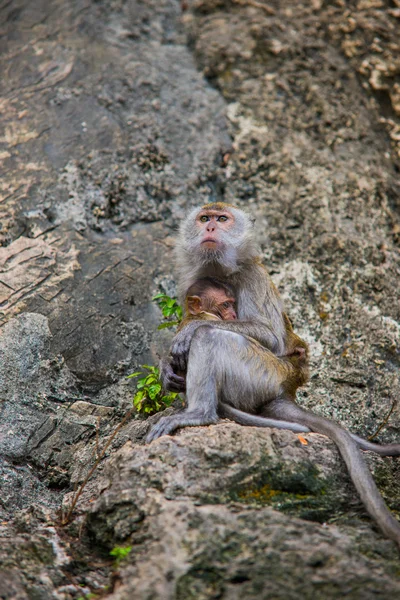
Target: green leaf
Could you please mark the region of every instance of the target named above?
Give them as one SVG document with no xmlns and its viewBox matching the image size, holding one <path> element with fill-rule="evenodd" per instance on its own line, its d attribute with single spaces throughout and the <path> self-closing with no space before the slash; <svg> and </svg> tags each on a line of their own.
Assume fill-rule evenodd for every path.
<svg viewBox="0 0 400 600">
<path fill-rule="evenodd" d="M 127 376 L 126 378 L 130 379 L 131 378 L 136 377 L 142 374 L 142 372 L 136 372 L 134 373 L 133 373 Z"/>
<path fill-rule="evenodd" d="M 158 380 L 158 378 L 156 378 L 153 376 L 152 375 L 150 379 L 149 377 L 147 381 L 146 379 L 146 387 L 149 388 L 153 386 Z"/>
<path fill-rule="evenodd" d="M 142 370 L 132 374 L 140 377 L 136 382 L 136 392 L 133 397 L 133 404 L 138 413 L 149 415 L 157 412 L 169 406 L 179 394 L 172 392 L 163 396 L 159 369 L 157 366 L 147 365 L 141 365 Z"/>
<path fill-rule="evenodd" d="M 161 386 L 160 384 L 156 384 L 154 385 L 149 387 L 148 392 L 149 396 L 152 400 L 156 400 L 161 390 Z"/>
<path fill-rule="evenodd" d="M 136 393 L 133 399 L 133 402 L 134 406 L 138 409 L 139 413 L 142 405 L 142 403 L 143 401 L 146 396 L 146 395 L 144 391 L 140 391 Z"/>
<path fill-rule="evenodd" d="M 156 301 L 158 305 L 162 312 L 164 318 L 168 318 L 175 315 L 178 320 L 182 320 L 182 316 L 183 314 L 182 309 L 179 305 L 176 298 L 170 297 L 165 294 L 160 293 L 153 296 L 152 300 Z"/>
<path fill-rule="evenodd" d="M 110 552 L 110 555 L 114 557 L 118 562 L 127 556 L 128 556 L 132 549 L 132 546 L 123 547 L 119 546 L 115 546 Z"/>
</svg>

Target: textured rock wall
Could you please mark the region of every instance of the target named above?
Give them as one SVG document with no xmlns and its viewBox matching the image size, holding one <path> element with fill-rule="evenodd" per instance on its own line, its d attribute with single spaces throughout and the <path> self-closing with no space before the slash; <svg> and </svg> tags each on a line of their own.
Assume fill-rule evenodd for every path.
<svg viewBox="0 0 400 600">
<path fill-rule="evenodd" d="M 389 442 L 400 438 L 398 399 L 399 393 L 399 137 L 400 7 L 396 1 L 320 2 L 256 2 L 252 0 L 40 1 L 18 0 L 0 5 L 1 116 L 0 153 L 0 470 L 0 597 L 76 599 L 91 593 L 110 598 L 267 598 L 393 598 L 399 593 L 398 550 L 378 533 L 359 502 L 334 445 L 322 436 L 246 428 L 227 423 L 184 431 L 146 447 L 141 444 L 149 423 L 133 417 L 119 430 L 79 500 L 71 524 L 61 527 L 60 506 L 66 514 L 76 489 L 131 406 L 132 386 L 124 377 L 142 363 L 153 362 L 168 348 L 171 333 L 155 332 L 161 314 L 149 300 L 158 289 L 174 294 L 172 254 L 174 231 L 187 208 L 211 200 L 232 201 L 255 214 L 263 259 L 283 295 L 296 329 L 312 346 L 312 378 L 298 402 L 367 437 L 383 426 L 376 439 Z M 400 509 L 399 465 L 397 459 L 366 457 L 388 505 L 398 516 Z M 108 552 L 117 545 L 133 547 L 125 560 L 113 562 Z"/>
</svg>

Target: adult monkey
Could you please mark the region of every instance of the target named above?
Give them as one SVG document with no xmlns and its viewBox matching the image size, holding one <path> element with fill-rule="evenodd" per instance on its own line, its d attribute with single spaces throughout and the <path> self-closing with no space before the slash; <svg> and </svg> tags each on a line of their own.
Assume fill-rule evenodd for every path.
<svg viewBox="0 0 400 600">
<path fill-rule="evenodd" d="M 246 336 L 243 341 L 248 343 L 249 355 L 258 356 L 261 361 L 260 368 L 261 374 L 268 375 L 269 382 L 263 381 L 260 389 L 269 388 L 271 397 L 276 397 L 282 385 L 290 396 L 294 396 L 296 389 L 305 383 L 309 378 L 308 359 L 308 345 L 292 332 L 293 340 L 293 350 L 290 355 L 279 359 L 269 352 L 256 341 Z M 235 309 L 236 299 L 234 291 L 229 285 L 214 278 L 207 277 L 198 280 L 188 289 L 184 304 L 184 316 L 177 331 L 184 329 L 194 320 L 213 321 L 231 321 L 237 319 Z M 240 423 L 289 429 L 296 432 L 309 432 L 309 428 L 299 424 L 280 420 L 262 418 L 242 412 L 233 408 L 236 404 L 239 390 L 235 389 L 232 395 L 234 399 L 226 398 L 231 404 L 222 401 L 220 396 L 218 403 L 218 414 L 232 419 Z M 254 402 L 247 400 L 247 406 L 250 411 Z M 232 347 L 233 358 L 237 356 L 236 348 Z M 148 438 L 155 437 L 156 427 Z M 261 391 L 260 398 L 265 401 L 264 395 Z M 231 361 L 232 355 L 224 357 Z"/>
<path fill-rule="evenodd" d="M 164 385 L 169 388 L 180 388 L 185 380 L 174 373 L 178 370 L 185 371 L 190 347 L 189 368 L 187 374 L 187 408 L 180 413 L 161 419 L 152 429 L 148 437 L 148 442 L 183 426 L 210 424 L 218 420 L 218 407 L 226 405 L 228 409 L 251 419 L 266 417 L 300 423 L 335 440 L 364 505 L 386 535 L 400 546 L 400 525 L 387 508 L 358 449 L 358 444 L 366 449 L 375 449 L 375 445 L 352 436 L 333 422 L 298 407 L 291 389 L 282 382 L 276 381 L 280 357 L 291 354 L 291 324 L 284 312 L 278 292 L 261 264 L 252 234 L 252 221 L 243 211 L 222 203 L 214 203 L 192 211 L 182 225 L 177 250 L 180 297 L 198 278 L 215 277 L 227 281 L 236 291 L 238 321 L 207 322 L 193 321 L 178 333 L 171 348 L 172 366 L 164 360 L 162 371 Z M 400 445 L 389 445 L 387 454 L 400 455 Z M 259 422 L 240 421 L 246 424 L 260 425 Z"/>
<path fill-rule="evenodd" d="M 223 324 L 223 329 L 246 334 L 278 354 L 284 354 L 284 326 L 283 305 L 277 290 L 258 257 L 258 249 L 253 236 L 253 222 L 248 215 L 241 210 L 224 203 L 212 203 L 192 210 L 181 224 L 176 249 L 176 263 L 178 274 L 178 292 L 180 303 L 184 303 L 187 291 L 196 280 L 206 277 L 212 277 L 224 280 L 235 288 L 240 324 Z M 172 364 L 168 361 L 163 361 L 161 375 L 165 389 L 172 391 L 185 391 L 185 379 L 177 376 L 175 371 L 186 371 L 188 353 L 192 337 L 199 324 L 194 323 L 175 337 L 171 352 L 173 359 Z"/>
<path fill-rule="evenodd" d="M 234 289 L 238 320 L 212 323 L 212 327 L 245 335 L 257 341 L 281 358 L 290 355 L 301 345 L 307 350 L 307 344 L 294 333 L 288 316 L 283 312 L 283 304 L 278 291 L 261 262 L 253 233 L 254 221 L 242 210 L 225 203 L 213 203 L 192 210 L 181 224 L 176 249 L 176 263 L 178 274 L 178 290 L 180 302 L 184 305 L 188 289 L 200 278 L 211 277 L 224 281 Z M 310 429 L 323 433 L 304 420 L 323 419 L 298 407 L 291 402 L 287 406 L 282 399 L 279 406 L 264 403 L 244 407 L 245 412 L 232 408 L 225 408 L 222 414 L 244 425 L 262 426 L 280 426 L 251 413 L 256 411 L 276 419 L 303 423 L 303 431 Z M 185 378 L 177 375 L 176 371 L 186 371 L 188 353 L 192 337 L 198 328 L 207 324 L 200 320 L 191 322 L 175 336 L 171 349 L 172 359 L 161 360 L 161 374 L 164 388 L 173 391 L 184 391 L 186 387 Z M 367 441 L 354 434 L 350 434 L 362 450 L 369 450 L 385 456 L 400 456 L 400 444 L 379 445 Z M 172 427 L 172 416 L 168 430 L 161 433 L 152 432 L 151 440 L 185 424 L 192 416 L 187 411 L 175 416 L 182 423 Z M 294 400 L 298 385 L 285 400 Z M 205 420 L 199 423 L 196 417 L 194 424 L 206 424 Z M 207 419 L 207 410 L 200 418 Z M 263 355 L 268 362 L 269 354 Z"/>
</svg>

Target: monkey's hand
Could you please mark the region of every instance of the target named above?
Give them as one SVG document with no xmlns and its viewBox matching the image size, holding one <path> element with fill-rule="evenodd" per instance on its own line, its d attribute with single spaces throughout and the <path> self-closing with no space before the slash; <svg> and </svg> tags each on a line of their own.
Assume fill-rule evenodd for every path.
<svg viewBox="0 0 400 600">
<path fill-rule="evenodd" d="M 172 356 L 172 360 L 171 363 L 174 371 L 187 371 L 187 364 L 188 356 L 192 339 L 195 332 L 199 327 L 209 325 L 205 325 L 204 321 L 192 321 L 185 326 L 173 339 L 170 352 Z"/>
<path fill-rule="evenodd" d="M 165 358 L 161 360 L 159 366 L 161 383 L 165 391 L 176 392 L 186 392 L 186 382 L 185 378 L 175 373 L 171 364 L 170 360 Z"/>
</svg>

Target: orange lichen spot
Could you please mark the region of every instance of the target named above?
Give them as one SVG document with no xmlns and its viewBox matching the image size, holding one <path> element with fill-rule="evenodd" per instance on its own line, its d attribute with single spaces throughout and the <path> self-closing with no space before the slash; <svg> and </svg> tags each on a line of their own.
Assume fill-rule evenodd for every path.
<svg viewBox="0 0 400 600">
<path fill-rule="evenodd" d="M 249 501 L 249 500 L 264 501 L 271 499 L 282 492 L 272 489 L 270 485 L 266 484 L 260 488 L 249 490 L 245 490 L 241 491 L 238 495 L 242 500 Z"/>
</svg>

